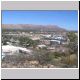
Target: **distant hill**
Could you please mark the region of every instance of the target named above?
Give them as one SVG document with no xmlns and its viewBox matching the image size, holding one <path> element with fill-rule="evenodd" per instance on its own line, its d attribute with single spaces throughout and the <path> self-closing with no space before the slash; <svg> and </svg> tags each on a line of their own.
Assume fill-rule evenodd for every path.
<svg viewBox="0 0 80 80">
<path fill-rule="evenodd" d="M 33 31 L 44 31 L 42 32 L 47 31 L 67 31 L 65 29 L 58 27 L 60 26 L 54 25 L 40 25 L 26 24 L 2 24 L 2 30 L 20 30 Z"/>
<path fill-rule="evenodd" d="M 78 30 L 72 30 L 68 31 L 71 32 L 78 33 Z"/>
</svg>

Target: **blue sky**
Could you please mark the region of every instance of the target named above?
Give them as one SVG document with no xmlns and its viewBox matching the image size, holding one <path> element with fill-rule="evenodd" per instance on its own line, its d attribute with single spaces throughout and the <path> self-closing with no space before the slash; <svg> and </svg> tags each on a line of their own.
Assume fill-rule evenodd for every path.
<svg viewBox="0 0 80 80">
<path fill-rule="evenodd" d="M 2 24 L 32 24 L 47 25 L 58 25 L 58 26 L 68 30 L 78 30 L 78 11 L 76 10 L 55 10 L 41 11 L 26 11 L 28 10 L 24 11 L 14 11 L 16 10 L 10 11 L 5 11 L 7 10 L 3 11 L 2 12 Z"/>
</svg>

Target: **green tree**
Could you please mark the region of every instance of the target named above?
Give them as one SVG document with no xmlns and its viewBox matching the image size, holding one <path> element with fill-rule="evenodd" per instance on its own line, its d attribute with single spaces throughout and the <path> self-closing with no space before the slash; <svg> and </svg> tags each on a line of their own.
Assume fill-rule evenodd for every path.
<svg viewBox="0 0 80 80">
<path fill-rule="evenodd" d="M 74 59 L 70 57 L 72 56 L 70 55 L 76 54 L 74 55 L 78 56 L 78 37 L 74 32 L 70 32 L 67 34 L 70 41 L 68 46 L 69 50 L 68 60 L 67 58 L 69 66 L 71 63 L 71 61 L 75 61 L 71 59 Z M 76 64 L 77 62 L 79 60 L 76 60 Z M 75 65 L 75 64 L 74 63 L 74 65 Z M 77 67 L 77 64 L 76 65 Z"/>
<path fill-rule="evenodd" d="M 77 35 L 73 32 L 69 32 L 68 35 L 68 37 L 70 41 L 68 47 L 70 48 L 70 52 L 73 53 L 77 53 L 78 51 L 78 39 Z"/>
<path fill-rule="evenodd" d="M 27 37 L 21 37 L 19 38 L 20 44 L 21 46 L 25 46 L 26 47 L 31 46 L 35 47 L 37 45 L 36 41 L 34 41 L 31 39 Z"/>
</svg>

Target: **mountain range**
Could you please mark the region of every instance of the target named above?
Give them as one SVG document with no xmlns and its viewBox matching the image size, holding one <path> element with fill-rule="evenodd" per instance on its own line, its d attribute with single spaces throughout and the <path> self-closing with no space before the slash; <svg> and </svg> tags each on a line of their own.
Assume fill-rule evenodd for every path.
<svg viewBox="0 0 80 80">
<path fill-rule="evenodd" d="M 32 31 L 30 30 L 35 31 L 44 31 L 42 32 L 47 31 L 66 31 L 66 29 L 64 29 L 56 25 L 41 25 L 27 24 L 2 24 L 2 30 L 21 30 Z"/>
</svg>

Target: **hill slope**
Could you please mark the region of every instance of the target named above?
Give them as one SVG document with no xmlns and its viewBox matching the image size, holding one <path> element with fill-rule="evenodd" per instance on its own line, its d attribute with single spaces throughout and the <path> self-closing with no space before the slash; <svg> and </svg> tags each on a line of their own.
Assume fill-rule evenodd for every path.
<svg viewBox="0 0 80 80">
<path fill-rule="evenodd" d="M 26 24 L 2 24 L 2 31 L 3 29 L 10 30 L 24 30 L 28 31 L 26 30 L 30 31 L 28 30 L 39 31 L 67 31 L 65 29 L 61 28 L 56 25 L 40 25 Z"/>
</svg>

